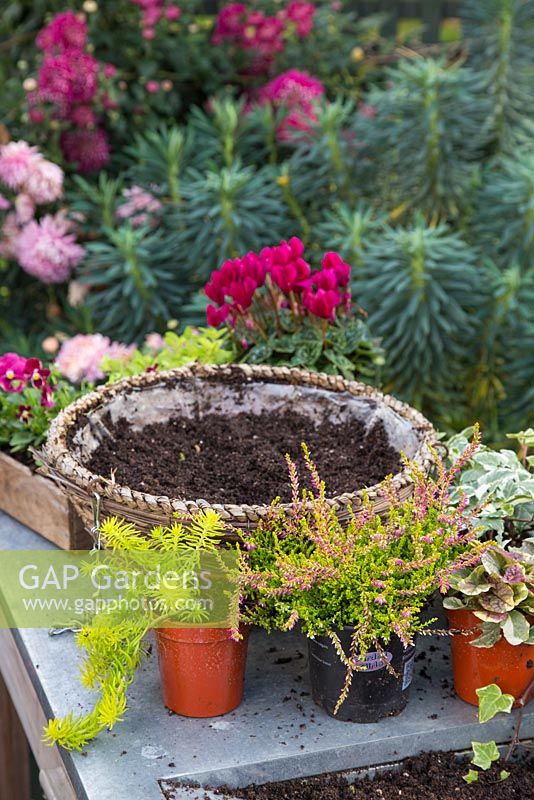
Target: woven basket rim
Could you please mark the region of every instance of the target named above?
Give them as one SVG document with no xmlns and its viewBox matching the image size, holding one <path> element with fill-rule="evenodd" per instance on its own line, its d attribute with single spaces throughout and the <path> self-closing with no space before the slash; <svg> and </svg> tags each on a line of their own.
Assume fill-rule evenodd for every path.
<svg viewBox="0 0 534 800">
<path fill-rule="evenodd" d="M 75 401 L 57 415 L 50 427 L 45 445 L 36 456 L 41 463 L 40 471 L 67 486 L 72 485 L 92 496 L 98 495 L 146 512 L 180 513 L 188 515 L 211 508 L 220 512 L 224 519 L 242 519 L 243 514 L 251 520 L 265 516 L 271 504 L 247 504 L 211 502 L 202 498 L 175 498 L 138 491 L 91 472 L 75 458 L 68 444 L 69 433 L 82 417 L 100 407 L 120 393 L 130 393 L 178 379 L 198 378 L 212 380 L 220 378 L 223 383 L 239 375 L 247 382 L 258 380 L 264 383 L 274 382 L 305 386 L 336 392 L 347 392 L 357 397 L 366 397 L 381 402 L 413 425 L 420 438 L 416 452 L 410 460 L 427 470 L 433 462 L 431 449 L 438 441 L 436 432 L 430 422 L 419 412 L 403 402 L 364 383 L 348 380 L 336 375 L 312 372 L 296 368 L 241 364 L 209 365 L 195 363 L 165 371 L 139 374 L 99 387 Z M 364 490 L 370 496 L 377 495 L 378 483 L 367 488 L 328 497 L 327 502 L 336 507 L 359 507 Z M 398 490 L 411 484 L 409 469 L 404 466 L 392 479 Z M 293 504 L 281 502 L 280 506 L 290 512 Z"/>
</svg>

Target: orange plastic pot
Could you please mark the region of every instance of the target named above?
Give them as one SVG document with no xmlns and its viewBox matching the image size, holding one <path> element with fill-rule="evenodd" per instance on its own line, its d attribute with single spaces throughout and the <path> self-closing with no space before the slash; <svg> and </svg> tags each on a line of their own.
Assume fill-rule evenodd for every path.
<svg viewBox="0 0 534 800">
<path fill-rule="evenodd" d="M 249 629 L 245 627 L 241 632 L 244 638 L 239 641 L 232 640 L 229 629 L 201 628 L 164 628 L 156 631 L 159 666 L 164 704 L 177 714 L 189 717 L 203 718 L 219 716 L 228 713 L 242 702 Z"/>
<path fill-rule="evenodd" d="M 478 705 L 477 689 L 493 683 L 498 685 L 503 692 L 511 694 L 517 699 L 524 693 L 534 676 L 534 645 L 522 645 L 512 646 L 503 638 L 490 648 L 476 648 L 469 643 L 480 635 L 480 629 L 468 635 L 456 635 L 451 638 L 452 661 L 455 692 L 463 700 L 474 705 Z M 447 610 L 450 627 L 458 629 L 468 630 L 480 627 L 482 623 L 472 612 L 465 610 Z"/>
</svg>

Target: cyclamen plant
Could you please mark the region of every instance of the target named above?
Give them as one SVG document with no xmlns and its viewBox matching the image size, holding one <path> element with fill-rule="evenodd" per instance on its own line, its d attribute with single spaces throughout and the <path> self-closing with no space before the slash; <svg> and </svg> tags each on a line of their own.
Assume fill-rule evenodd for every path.
<svg viewBox="0 0 534 800">
<path fill-rule="evenodd" d="M 463 569 L 452 576 L 450 595 L 443 600 L 445 608 L 453 610 L 471 610 L 475 617 L 483 622 L 481 633 L 471 644 L 477 647 L 490 648 L 503 637 L 510 645 L 534 644 L 534 537 L 524 540 L 521 548 L 505 550 L 493 545 L 482 555 L 481 564 L 472 569 Z"/>
<path fill-rule="evenodd" d="M 302 367 L 353 378 L 357 375 L 371 378 L 376 376 L 376 368 L 384 361 L 376 340 L 372 340 L 363 319 L 363 311 L 352 305 L 349 288 L 351 267 L 336 252 L 327 252 L 322 259 L 321 269 L 314 271 L 304 257 L 304 244 L 299 238 L 294 237 L 275 246 L 265 248 L 258 254 L 251 252 L 242 257 L 226 261 L 219 270 L 213 272 L 204 292 L 216 305 L 208 305 L 206 310 L 208 325 L 216 327 L 226 323 L 236 350 L 237 358 L 252 363 L 267 363 Z"/>
<path fill-rule="evenodd" d="M 451 508 L 448 495 L 452 480 L 479 444 L 476 436 L 467 450 L 448 472 L 437 457 L 437 477 L 427 476 L 416 463 L 409 464 L 415 492 L 401 503 L 391 479 L 386 479 L 379 490 L 391 503 L 387 516 L 380 516 L 366 495 L 358 512 L 352 511 L 347 525 L 343 524 L 336 511 L 326 500 L 326 490 L 304 444 L 304 455 L 314 490 L 301 493 L 296 466 L 287 455 L 293 498 L 293 515 L 288 517 L 275 501 L 266 519 L 262 520 L 256 530 L 242 532 L 241 572 L 245 620 L 268 628 L 292 629 L 298 621 L 307 637 L 325 635 L 330 638 L 347 670 L 345 684 L 336 707 L 336 712 L 348 694 L 357 659 L 363 660 L 371 649 L 380 652 L 395 634 L 406 647 L 413 644 L 415 635 L 429 626 L 433 620 L 423 621 L 421 610 L 436 591 L 446 593 L 456 570 L 477 565 L 486 546 L 478 540 L 472 514 L 465 514 L 463 508 Z M 345 654 L 337 631 L 347 626 L 353 628 L 350 652 Z"/>
</svg>

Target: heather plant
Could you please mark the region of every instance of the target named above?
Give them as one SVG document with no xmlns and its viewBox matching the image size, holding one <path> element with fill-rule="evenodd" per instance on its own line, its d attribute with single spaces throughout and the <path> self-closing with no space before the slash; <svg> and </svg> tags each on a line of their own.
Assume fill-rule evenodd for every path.
<svg viewBox="0 0 534 800">
<path fill-rule="evenodd" d="M 476 565 L 486 546 L 478 541 L 472 514 L 466 513 L 463 504 L 453 509 L 449 502 L 449 490 L 456 475 L 476 449 L 479 440 L 476 435 L 467 449 L 448 471 L 438 458 L 436 477 L 428 476 L 415 464 L 410 465 L 414 488 L 413 496 L 401 503 L 390 478 L 383 482 L 380 491 L 390 502 L 389 510 L 380 517 L 365 494 L 362 506 L 351 511 L 348 521 L 340 519 L 336 510 L 326 501 L 326 490 L 304 444 L 303 451 L 314 489 L 300 491 L 296 465 L 287 457 L 293 496 L 293 513 L 289 518 L 275 502 L 256 530 L 244 532 L 241 559 L 245 619 L 267 628 L 291 629 L 298 621 L 308 637 L 324 635 L 330 638 L 347 669 L 345 684 L 337 704 L 336 711 L 347 696 L 354 670 L 354 659 L 363 659 L 370 649 L 380 652 L 395 634 L 406 647 L 412 644 L 417 633 L 425 630 L 432 622 L 422 620 L 421 611 L 436 591 L 446 592 L 456 571 Z M 337 631 L 346 626 L 353 628 L 350 652 L 344 653 Z"/>
<path fill-rule="evenodd" d="M 37 447 L 43 443 L 51 422 L 58 413 L 91 387 L 85 384 L 81 392 L 70 383 L 60 378 L 56 369 L 44 367 L 41 361 L 35 358 L 26 358 L 15 353 L 5 353 L 0 358 L 0 448 L 5 448 L 14 453 L 22 453 L 32 447 Z"/>
<path fill-rule="evenodd" d="M 217 327 L 225 323 L 238 359 L 248 362 L 301 367 L 334 374 L 339 373 L 347 377 L 376 378 L 377 367 L 383 362 L 381 351 L 369 335 L 360 309 L 351 305 L 349 288 L 350 266 L 335 252 L 326 252 L 321 263 L 321 270 L 314 271 L 304 257 L 304 243 L 294 237 L 275 246 L 263 248 L 259 254 L 251 252 L 240 258 L 225 261 L 219 270 L 214 271 L 205 287 L 206 296 L 214 302 L 206 308 L 208 324 Z"/>
<path fill-rule="evenodd" d="M 449 594 L 444 600 L 444 607 L 451 610 L 470 610 L 482 623 L 480 635 L 470 643 L 475 647 L 490 648 L 503 637 L 510 645 L 534 644 L 534 625 L 531 620 L 534 613 L 534 538 L 524 539 L 521 547 L 504 549 L 493 544 L 482 555 L 480 564 L 473 568 L 464 568 L 457 570 L 450 580 Z"/>
</svg>

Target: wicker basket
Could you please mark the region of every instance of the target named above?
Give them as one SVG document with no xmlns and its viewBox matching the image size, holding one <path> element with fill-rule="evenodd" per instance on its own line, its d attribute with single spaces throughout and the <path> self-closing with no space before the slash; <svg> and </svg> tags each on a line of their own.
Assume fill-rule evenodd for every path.
<svg viewBox="0 0 534 800">
<path fill-rule="evenodd" d="M 100 516 L 120 515 L 146 531 L 158 524 L 169 524 L 171 519 L 186 518 L 202 509 L 213 507 L 230 527 L 241 528 L 253 526 L 269 511 L 267 505 L 209 503 L 206 499 L 173 498 L 151 495 L 116 484 L 113 480 L 92 473 L 83 465 L 106 433 L 105 420 L 108 413 L 113 420 L 126 415 L 131 425 L 141 427 L 146 424 L 171 418 L 173 414 L 201 414 L 203 409 L 231 414 L 246 410 L 276 413 L 293 408 L 310 415 L 318 421 L 331 415 L 338 419 L 357 418 L 371 425 L 379 419 L 383 422 L 391 444 L 428 470 L 432 461 L 429 446 L 436 443 L 435 430 L 421 414 L 405 404 L 366 385 L 339 377 L 280 367 L 238 365 L 212 366 L 194 364 L 165 372 L 137 375 L 100 388 L 76 401 L 61 413 L 51 425 L 46 445 L 38 455 L 41 462 L 40 471 L 53 479 L 61 486 L 89 529 L 93 528 Z M 357 509 L 361 502 L 361 490 L 329 498 L 328 502 L 336 508 L 341 518 L 348 517 L 350 508 Z M 392 478 L 401 498 L 408 497 L 412 489 L 409 473 L 404 469 Z M 376 486 L 366 490 L 378 511 L 386 510 L 388 502 Z M 291 504 L 284 506 L 291 514 Z"/>
</svg>

